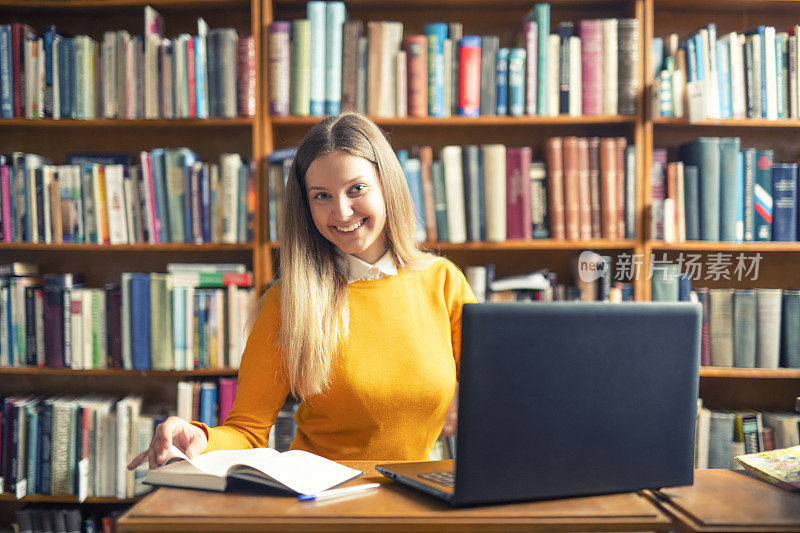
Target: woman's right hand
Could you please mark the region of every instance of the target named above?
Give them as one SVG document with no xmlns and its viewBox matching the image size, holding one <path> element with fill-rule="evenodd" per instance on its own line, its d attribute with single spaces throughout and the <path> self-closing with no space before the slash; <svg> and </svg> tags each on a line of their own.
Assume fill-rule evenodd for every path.
<svg viewBox="0 0 800 533">
<path fill-rule="evenodd" d="M 171 444 L 175 446 L 190 458 L 202 452 L 206 447 L 208 442 L 205 432 L 198 427 L 176 416 L 171 416 L 157 426 L 149 448 L 135 457 L 127 467 L 131 471 L 148 460 L 150 469 L 164 464 L 169 459 L 168 450 Z"/>
</svg>

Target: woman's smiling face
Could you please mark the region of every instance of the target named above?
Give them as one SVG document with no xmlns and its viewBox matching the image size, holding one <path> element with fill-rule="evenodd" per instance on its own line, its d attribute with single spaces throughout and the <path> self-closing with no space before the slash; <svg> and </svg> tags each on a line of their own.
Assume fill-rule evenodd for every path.
<svg viewBox="0 0 800 533">
<path fill-rule="evenodd" d="M 338 150 L 313 160 L 305 175 L 306 191 L 313 220 L 319 232 L 342 251 L 370 263 L 377 261 L 387 250 L 387 241 L 385 233 L 386 215 L 386 204 L 376 168 L 369 160 Z"/>
</svg>

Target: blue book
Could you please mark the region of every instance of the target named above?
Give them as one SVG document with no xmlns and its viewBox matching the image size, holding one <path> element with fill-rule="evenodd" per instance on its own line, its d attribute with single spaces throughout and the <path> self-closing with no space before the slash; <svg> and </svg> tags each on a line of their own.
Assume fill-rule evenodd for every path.
<svg viewBox="0 0 800 533">
<path fill-rule="evenodd" d="M 57 64 L 59 84 L 59 96 L 60 116 L 62 119 L 71 118 L 75 118 L 75 111 L 74 76 L 75 72 L 74 55 L 74 42 L 73 38 L 62 37 L 58 42 L 58 59 Z"/>
<path fill-rule="evenodd" d="M 211 225 L 210 227 L 212 213 L 211 210 L 211 198 L 210 183 L 209 166 L 204 164 L 201 169 L 200 176 L 201 213 L 202 219 L 202 234 L 204 243 L 211 243 Z"/>
<path fill-rule="evenodd" d="M 151 328 L 151 300 L 150 275 L 141 273 L 132 273 L 130 281 L 130 315 L 132 323 L 130 328 L 132 365 L 135 370 L 148 370 L 151 366 L 150 346 Z"/>
<path fill-rule="evenodd" d="M 0 25 L 0 116 L 3 118 L 13 118 L 13 81 L 12 58 L 11 29 L 9 24 Z"/>
<path fill-rule="evenodd" d="M 526 50 L 523 48 L 513 48 L 509 50 L 508 63 L 508 114 L 511 116 L 523 116 L 525 111 L 525 82 Z"/>
<path fill-rule="evenodd" d="M 721 118 L 732 118 L 731 83 L 730 58 L 730 38 L 716 41 L 718 68 L 718 87 L 720 114 Z"/>
<path fill-rule="evenodd" d="M 52 404 L 55 398 L 47 398 L 42 402 L 41 411 L 39 417 L 39 427 L 37 453 L 39 466 L 35 490 L 36 494 L 50 494 L 51 490 L 51 468 L 52 452 L 51 448 L 52 440 Z"/>
<path fill-rule="evenodd" d="M 797 241 L 797 205 L 798 183 L 798 167 L 796 163 L 788 164 L 773 164 L 772 168 L 773 214 L 772 241 L 792 242 Z"/>
<path fill-rule="evenodd" d="M 680 153 L 685 165 L 697 166 L 699 173 L 699 215 L 700 239 L 708 241 L 720 241 L 720 151 L 719 147 L 720 141 L 718 137 L 703 137 L 680 147 Z"/>
<path fill-rule="evenodd" d="M 653 73 L 656 74 L 662 70 L 663 60 L 663 39 L 659 37 L 654 37 L 651 42 L 651 54 L 650 58 L 652 70 Z"/>
<path fill-rule="evenodd" d="M 448 32 L 447 23 L 429 23 L 424 25 L 424 33 L 428 39 L 428 92 L 429 96 L 428 105 L 428 114 L 432 117 L 444 117 L 444 43 L 447 37 Z"/>
<path fill-rule="evenodd" d="M 738 186 L 738 157 L 741 139 L 737 138 L 719 138 L 719 175 L 720 181 L 719 185 L 720 195 L 719 205 L 720 215 L 720 233 L 719 240 L 727 242 L 737 241 L 736 223 L 738 210 L 738 200 L 740 196 Z"/>
<path fill-rule="evenodd" d="M 38 460 L 39 429 L 40 403 L 40 399 L 31 399 L 25 406 L 25 410 L 27 433 L 27 447 L 26 480 L 28 493 L 33 493 L 35 489 L 39 473 L 40 464 Z"/>
<path fill-rule="evenodd" d="M 496 114 L 499 116 L 504 116 L 508 114 L 508 62 L 510 49 L 506 48 L 499 48 L 497 55 L 497 66 L 496 77 L 497 89 Z"/>
<path fill-rule="evenodd" d="M 678 276 L 678 301 L 685 302 L 690 301 L 690 295 L 692 288 L 691 280 L 691 276 L 685 273 L 680 273 Z"/>
<path fill-rule="evenodd" d="M 326 114 L 331 115 L 338 115 L 341 110 L 342 53 L 343 25 L 346 19 L 345 3 L 341 1 L 331 1 L 326 3 L 326 19 L 325 48 L 326 52 L 325 63 L 325 98 Z"/>
<path fill-rule="evenodd" d="M 546 116 L 549 114 L 548 109 L 548 76 L 549 70 L 548 57 L 549 45 L 548 41 L 550 34 L 550 5 L 546 3 L 541 3 L 534 6 L 534 15 L 538 30 L 537 38 L 537 111 L 539 116 Z"/>
<path fill-rule="evenodd" d="M 207 57 L 206 48 L 207 40 L 205 35 L 194 36 L 195 68 L 196 116 L 201 119 L 208 118 L 209 114 L 208 96 L 207 71 Z M 159 61 L 162 55 L 158 53 Z M 197 24 L 200 25 L 200 20 Z"/>
<path fill-rule="evenodd" d="M 776 35 L 775 40 L 776 85 L 777 89 L 776 93 L 777 101 L 777 118 L 782 119 L 787 118 L 785 95 L 786 97 L 784 74 L 784 60 L 783 45 L 785 41 L 784 36 Z"/>
<path fill-rule="evenodd" d="M 183 226 L 184 230 L 183 237 L 183 242 L 188 243 L 192 243 L 192 200 L 190 192 L 192 191 L 191 182 L 192 167 L 197 161 L 197 155 L 193 152 L 184 148 L 180 149 L 179 160 L 182 165 L 183 177 Z"/>
<path fill-rule="evenodd" d="M 700 240 L 699 217 L 699 176 L 698 167 L 693 165 L 684 165 L 684 200 L 686 235 L 686 240 Z"/>
<path fill-rule="evenodd" d="M 696 71 L 697 77 L 696 81 L 704 81 L 705 77 L 704 67 L 705 57 L 705 52 L 701 36 L 699 32 L 694 34 L 695 53 L 696 59 Z"/>
<path fill-rule="evenodd" d="M 57 45 L 58 33 L 57 28 L 53 25 L 48 26 L 43 35 L 43 40 L 45 63 L 45 77 L 44 100 L 43 104 L 44 110 L 44 117 L 54 117 L 54 112 L 53 106 L 54 100 L 53 90 L 54 72 L 56 67 L 53 63 L 53 47 Z"/>
<path fill-rule="evenodd" d="M 217 402 L 217 384 L 209 382 L 204 382 L 201 387 L 200 391 L 199 406 L 199 421 L 209 426 L 214 426 L 214 415 Z"/>
<path fill-rule="evenodd" d="M 173 317 L 172 321 L 173 347 L 175 355 L 175 370 L 191 370 L 185 368 L 186 356 L 186 295 L 187 289 L 183 286 L 177 285 L 173 287 L 171 296 L 172 302 Z"/>
<path fill-rule="evenodd" d="M 167 192 L 165 158 L 165 150 L 161 148 L 155 148 L 151 152 L 153 179 L 155 201 L 157 215 L 160 221 L 159 236 L 160 243 L 167 243 L 171 241 L 170 222 L 169 212 L 167 206 Z"/>
<path fill-rule="evenodd" d="M 321 116 L 325 115 L 326 81 L 325 65 L 326 59 L 326 17 L 327 13 L 325 1 L 313 0 L 307 3 L 307 17 L 310 22 L 311 43 L 310 52 L 310 115 L 315 116 Z"/>
<path fill-rule="evenodd" d="M 744 241 L 744 161 L 744 155 L 742 151 L 737 152 L 737 185 L 736 196 L 737 204 L 736 227 L 735 231 L 736 237 L 736 242 L 740 243 Z"/>
<path fill-rule="evenodd" d="M 696 48 L 696 44 L 694 38 L 690 37 L 686 42 L 687 77 L 689 82 L 698 81 L 698 68 Z"/>
<path fill-rule="evenodd" d="M 774 155 L 773 150 L 758 150 L 756 153 L 756 162 L 754 192 L 755 215 L 754 226 L 754 241 L 772 241 L 773 201 L 772 194 L 773 190 L 772 181 L 772 167 Z"/>
</svg>

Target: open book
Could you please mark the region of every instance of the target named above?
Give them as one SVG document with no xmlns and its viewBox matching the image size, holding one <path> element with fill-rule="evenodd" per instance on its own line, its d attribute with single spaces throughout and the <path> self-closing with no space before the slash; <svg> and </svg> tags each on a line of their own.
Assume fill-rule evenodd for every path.
<svg viewBox="0 0 800 533">
<path fill-rule="evenodd" d="M 763 480 L 790 491 L 800 491 L 800 446 L 738 456 L 735 459 L 747 470 Z"/>
<path fill-rule="evenodd" d="M 231 479 L 243 480 L 283 490 L 293 494 L 315 494 L 361 475 L 361 471 L 347 467 L 309 452 L 294 450 L 282 453 L 270 448 L 260 448 L 241 450 L 222 450 L 209 452 L 190 459 L 175 447 L 171 446 L 169 452 L 170 458 L 166 465 L 147 471 L 144 482 L 149 484 L 225 491 Z"/>
</svg>

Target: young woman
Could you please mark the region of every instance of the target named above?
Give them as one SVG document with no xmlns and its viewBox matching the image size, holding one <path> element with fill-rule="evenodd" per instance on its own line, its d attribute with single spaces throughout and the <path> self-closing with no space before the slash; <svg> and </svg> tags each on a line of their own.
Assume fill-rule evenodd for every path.
<svg viewBox="0 0 800 533">
<path fill-rule="evenodd" d="M 150 448 L 133 459 L 130 469 L 148 460 L 152 468 L 165 462 L 170 443 L 191 456 L 204 451 L 266 446 L 269 430 L 289 393 L 301 401 L 295 417 L 298 432 L 290 447 L 306 450 L 334 460 L 426 460 L 442 428 L 456 385 L 460 348 L 462 304 L 476 300 L 462 273 L 449 261 L 421 251 L 414 239 L 415 218 L 410 194 L 398 160 L 380 128 L 359 114 L 348 113 L 322 120 L 310 130 L 298 148 L 285 190 L 280 259 L 280 280 L 264 295 L 242 357 L 236 401 L 223 425 L 213 428 L 171 417 L 158 426 Z"/>
</svg>

